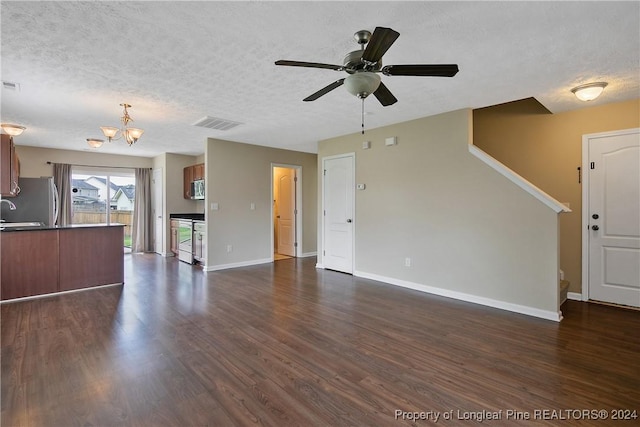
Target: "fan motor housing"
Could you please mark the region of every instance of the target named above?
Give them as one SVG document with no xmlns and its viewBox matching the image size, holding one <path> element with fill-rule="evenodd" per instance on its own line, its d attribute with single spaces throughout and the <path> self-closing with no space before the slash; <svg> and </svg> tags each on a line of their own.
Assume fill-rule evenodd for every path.
<svg viewBox="0 0 640 427">
<path fill-rule="evenodd" d="M 360 71 L 363 71 L 366 65 L 364 61 L 363 63 L 362 56 L 364 50 L 356 50 L 349 53 L 344 57 L 343 61 L 343 65 L 346 72 L 350 74 L 353 74 Z M 382 61 L 380 60 L 371 67 L 367 67 L 367 71 L 379 71 L 382 65 Z"/>
</svg>

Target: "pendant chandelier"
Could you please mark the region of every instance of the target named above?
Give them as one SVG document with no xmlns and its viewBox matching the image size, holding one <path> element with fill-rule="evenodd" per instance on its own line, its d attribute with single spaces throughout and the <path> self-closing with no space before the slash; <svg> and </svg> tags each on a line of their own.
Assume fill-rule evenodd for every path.
<svg viewBox="0 0 640 427">
<path fill-rule="evenodd" d="M 121 118 L 122 128 L 103 126 L 105 127 L 100 127 L 106 138 L 107 137 L 109 142 L 123 138 L 129 146 L 133 145 L 141 136 L 143 134 L 144 130 L 138 128 L 128 127 L 128 124 L 133 121 L 129 114 L 127 109 L 132 107 L 130 104 L 123 103 L 119 105 L 124 108 L 123 116 Z"/>
</svg>

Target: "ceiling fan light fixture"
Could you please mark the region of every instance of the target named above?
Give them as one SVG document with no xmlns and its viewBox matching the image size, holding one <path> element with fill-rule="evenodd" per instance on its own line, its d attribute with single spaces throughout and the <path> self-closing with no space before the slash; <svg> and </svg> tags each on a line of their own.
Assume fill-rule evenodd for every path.
<svg viewBox="0 0 640 427">
<path fill-rule="evenodd" d="M 592 83 L 581 85 L 570 90 L 579 100 L 584 101 L 591 101 L 599 97 L 608 83 L 604 82 L 596 82 Z"/>
<path fill-rule="evenodd" d="M 3 131 L 7 134 L 13 136 L 17 136 L 23 133 L 23 132 L 26 128 L 23 126 L 12 124 L 6 124 L 4 123 L 0 125 Z"/>
<path fill-rule="evenodd" d="M 377 90 L 382 80 L 378 74 L 371 72 L 359 72 L 350 75 L 344 79 L 344 85 L 347 91 L 358 98 L 363 99 Z"/>
<path fill-rule="evenodd" d="M 86 140 L 89 146 L 93 148 L 97 148 L 101 147 L 104 141 L 99 139 L 89 138 L 86 139 Z"/>
</svg>

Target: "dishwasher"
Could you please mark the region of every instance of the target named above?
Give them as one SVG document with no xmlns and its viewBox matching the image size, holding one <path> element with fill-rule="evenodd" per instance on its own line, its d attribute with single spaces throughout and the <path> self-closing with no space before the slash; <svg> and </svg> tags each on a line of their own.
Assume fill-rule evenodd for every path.
<svg viewBox="0 0 640 427">
<path fill-rule="evenodd" d="M 178 223 L 179 224 L 178 231 L 178 248 L 179 252 L 178 254 L 179 260 L 193 265 L 193 252 L 192 235 L 193 231 L 192 220 L 180 219 Z"/>
</svg>

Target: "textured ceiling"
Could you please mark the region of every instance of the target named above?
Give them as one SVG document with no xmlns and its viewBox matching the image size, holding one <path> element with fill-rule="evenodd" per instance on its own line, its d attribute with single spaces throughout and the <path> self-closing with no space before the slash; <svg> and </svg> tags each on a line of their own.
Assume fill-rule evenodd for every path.
<svg viewBox="0 0 640 427">
<path fill-rule="evenodd" d="M 20 84 L 20 91 L 2 90 L 2 122 L 20 123 L 29 129 L 15 141 L 20 145 L 89 150 L 85 138 L 101 138 L 100 126 L 118 126 L 122 101 L 133 105 L 129 113 L 146 134 L 131 148 L 121 141 L 105 144 L 98 152 L 150 156 L 166 153 L 203 154 L 206 137 L 313 152 L 319 140 L 360 131 L 361 102 L 341 87 L 313 102 L 301 102 L 305 97 L 346 74 L 330 70 L 274 66 L 279 59 L 340 64 L 345 54 L 358 48 L 352 33 L 378 26 L 391 27 L 401 35 L 383 58 L 385 64 L 435 63 L 457 63 L 461 71 L 453 78 L 383 76 L 383 81 L 400 102 L 383 108 L 373 96 L 365 100 L 365 124 L 368 129 L 463 108 L 478 108 L 534 96 L 553 113 L 586 107 L 568 91 L 578 84 L 602 80 L 610 82 L 603 95 L 588 106 L 640 97 L 640 2 L 322 2 L 26 2 L 1 1 L 1 80 Z M 206 115 L 243 123 L 227 131 L 203 129 L 191 125 Z"/>
</svg>

